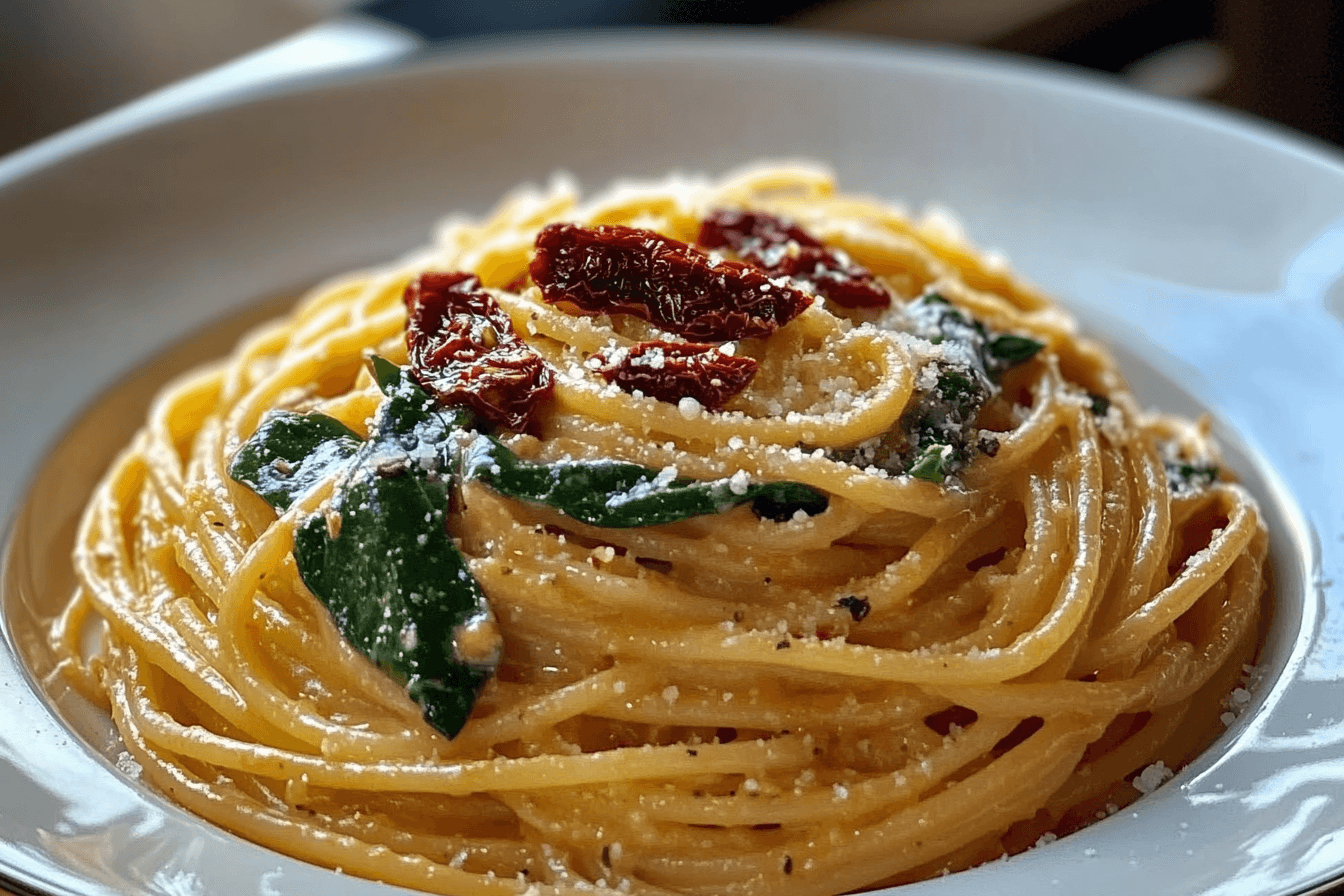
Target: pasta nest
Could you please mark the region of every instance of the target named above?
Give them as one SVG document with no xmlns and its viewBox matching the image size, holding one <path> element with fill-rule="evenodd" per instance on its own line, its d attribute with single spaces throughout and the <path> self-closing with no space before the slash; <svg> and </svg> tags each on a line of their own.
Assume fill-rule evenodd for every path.
<svg viewBox="0 0 1344 896">
<path fill-rule="evenodd" d="M 915 219 L 880 201 L 838 193 L 828 172 L 805 165 L 761 165 L 717 181 L 683 177 L 616 187 L 586 202 L 566 180 L 514 193 L 485 218 L 446 220 L 429 247 L 388 266 L 322 284 L 289 315 L 254 332 L 225 360 L 166 386 L 142 429 L 93 495 L 77 539 L 78 591 L 56 631 L 70 678 L 107 707 L 146 780 L 200 816 L 283 853 L 369 878 L 444 894 L 551 893 L 829 894 L 911 881 L 1022 850 L 1120 808 L 1208 745 L 1256 647 L 1267 537 L 1253 498 L 1223 473 L 1191 485 L 1170 471 L 1219 463 L 1206 424 L 1142 410 L 1104 349 L 1078 334 L 1070 316 L 992 257 L 972 251 L 945 215 Z M 403 687 L 352 648 L 304 584 L 292 554 L 296 529 L 332 495 L 328 482 L 279 515 L 228 472 L 238 449 L 274 410 L 319 411 L 364 435 L 383 397 L 365 362 L 369 352 L 406 364 L 404 289 L 422 270 L 473 271 L 556 376 L 553 400 L 533 433 L 507 436 L 508 448 L 533 462 L 614 458 L 694 478 L 800 482 L 828 496 L 825 513 L 762 520 L 746 506 L 652 527 L 607 529 L 465 482 L 448 529 L 489 601 L 503 637 L 504 655 L 461 732 L 451 739 L 427 724 Z M 759 209 L 794 221 L 868 270 L 894 298 L 889 309 L 847 309 L 819 300 L 768 338 L 737 340 L 732 350 L 760 365 L 753 380 L 719 411 L 625 391 L 602 380 L 587 359 L 661 335 L 655 325 L 623 315 L 577 315 L 546 301 L 525 277 L 537 231 L 552 221 L 635 226 L 689 242 L 711 208 Z M 971 462 L 939 483 L 861 459 L 860 449 L 895 429 L 923 389 L 939 346 L 903 326 L 902 306 L 932 291 L 991 331 L 1026 335 L 1044 348 L 1006 374 L 976 418 Z M 79 641 L 91 623 L 103 628 L 102 649 L 86 657 Z"/>
</svg>

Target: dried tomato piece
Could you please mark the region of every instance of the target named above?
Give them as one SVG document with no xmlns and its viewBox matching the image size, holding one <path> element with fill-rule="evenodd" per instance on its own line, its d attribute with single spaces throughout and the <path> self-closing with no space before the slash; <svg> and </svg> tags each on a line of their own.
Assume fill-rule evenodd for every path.
<svg viewBox="0 0 1344 896">
<path fill-rule="evenodd" d="M 614 383 L 627 392 L 638 391 L 664 402 L 677 403 L 683 398 L 690 397 L 709 410 L 719 410 L 731 398 L 747 386 L 760 366 L 754 359 L 725 354 L 714 344 L 645 341 L 631 348 L 595 354 L 597 369 L 609 383 Z"/>
<path fill-rule="evenodd" d="M 677 335 L 698 340 L 722 342 L 751 337 L 766 337 L 802 312 L 813 298 L 787 283 L 774 282 L 758 268 L 737 262 L 714 260 L 693 246 L 648 230 L 618 225 L 605 225 L 591 228 L 573 224 L 551 224 L 541 231 L 536 240 L 536 254 L 528 270 L 548 303 L 569 303 L 585 314 L 618 313 L 635 315 Z"/>
<path fill-rule="evenodd" d="M 811 283 L 819 293 L 843 308 L 886 307 L 890 302 L 889 294 L 867 269 L 851 261 L 843 252 L 828 247 L 797 225 L 767 213 L 720 209 L 715 211 L 703 222 L 697 243 L 711 249 L 729 247 L 745 260 L 772 274 L 789 276 Z"/>
<path fill-rule="evenodd" d="M 406 335 L 412 376 L 443 405 L 464 405 L 491 422 L 519 432 L 529 429 L 536 406 L 553 392 L 553 373 L 544 360 L 516 334 L 510 319 L 474 274 L 426 272 L 409 284 L 403 297 L 409 314 Z"/>
</svg>

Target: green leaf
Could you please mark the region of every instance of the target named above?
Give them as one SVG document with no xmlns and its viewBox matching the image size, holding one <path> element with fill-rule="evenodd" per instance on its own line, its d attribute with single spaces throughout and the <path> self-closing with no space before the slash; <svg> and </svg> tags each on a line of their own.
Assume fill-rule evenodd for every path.
<svg viewBox="0 0 1344 896">
<path fill-rule="evenodd" d="M 781 522 L 793 520 L 800 511 L 808 517 L 821 514 L 828 508 L 829 500 L 825 492 L 800 483 L 779 481 L 748 487 L 758 489 L 751 501 L 753 512 L 760 518 Z"/>
<path fill-rule="evenodd" d="M 985 377 L 992 383 L 997 383 L 1004 372 L 1029 360 L 1045 347 L 1043 343 L 1030 337 L 1014 334 L 993 334 L 979 321 L 953 306 L 946 298 L 935 292 L 928 292 L 906 305 L 906 312 L 915 327 L 916 333 L 936 345 L 956 345 L 956 357 L 945 357 L 947 361 L 969 368 L 975 374 Z"/>
<path fill-rule="evenodd" d="M 572 461 L 543 464 L 522 460 L 495 439 L 479 434 L 462 452 L 459 469 L 464 479 L 479 481 L 508 497 L 548 506 L 572 518 L 596 527 L 625 528 L 660 525 L 700 515 L 716 514 L 749 501 L 760 516 L 776 520 L 790 519 L 798 509 L 811 516 L 824 511 L 829 503 L 825 494 L 808 486 L 791 482 L 749 483 L 731 479 L 700 481 L 677 479 L 673 470 L 661 471 L 631 463 L 611 461 Z"/>
<path fill-rule="evenodd" d="M 389 394 L 399 386 L 403 380 L 409 380 L 409 368 L 404 369 L 383 357 L 378 355 L 370 355 L 368 361 L 370 370 L 378 386 L 385 395 Z"/>
<path fill-rule="evenodd" d="M 1219 469 L 1216 465 L 1175 461 L 1168 461 L 1164 464 L 1170 488 L 1176 493 L 1195 491 L 1208 487 L 1218 481 Z"/>
<path fill-rule="evenodd" d="M 542 464 L 522 460 L 498 440 L 486 434 L 476 433 L 464 440 L 455 467 L 462 479 L 480 481 L 509 497 L 549 506 L 572 518 L 598 527 L 623 528 L 658 525 L 700 515 L 715 514 L 750 501 L 759 516 L 779 521 L 791 518 L 799 509 L 811 516 L 823 512 L 829 504 L 825 494 L 802 484 L 779 482 L 736 485 L 727 479 L 704 482 L 666 478 L 657 470 L 636 464 L 604 460 Z M 374 376 L 387 398 L 375 428 L 381 438 L 398 438 L 405 448 L 424 457 L 428 446 L 441 445 L 440 453 L 446 461 L 452 433 L 474 431 L 476 421 L 470 412 L 460 408 L 436 409 L 433 398 L 412 378 L 410 372 L 376 356 L 372 360 Z"/>
<path fill-rule="evenodd" d="M 280 512 L 284 511 L 306 491 L 329 476 L 355 454 L 361 443 L 357 434 L 335 419 L 319 413 L 303 414 L 281 411 L 268 417 L 234 457 L 230 467 L 230 476 L 250 488 Z"/>
<path fill-rule="evenodd" d="M 983 400 L 979 394 L 980 390 L 969 375 L 962 369 L 948 367 L 941 372 L 937 379 L 935 388 L 939 397 L 947 401 L 956 402 L 975 402 Z"/>
<path fill-rule="evenodd" d="M 485 681 L 494 673 L 503 646 L 489 604 L 445 527 L 454 477 L 479 480 L 507 496 L 548 505 L 577 520 L 603 527 L 649 526 L 722 511 L 749 501 L 761 517 L 790 519 L 799 509 L 811 516 L 827 509 L 826 494 L 799 483 L 748 484 L 736 479 L 693 483 L 640 465 L 611 461 L 578 461 L 550 464 L 525 462 L 493 437 L 476 432 L 475 416 L 462 408 L 441 408 L 406 370 L 375 356 L 370 370 L 384 395 L 364 443 L 335 419 L 318 414 L 277 413 L 241 448 L 229 471 L 282 511 L 316 482 L 338 473 L 344 476 L 325 509 L 306 520 L 295 535 L 294 557 L 304 584 L 327 608 L 344 639 L 406 687 L 430 724 L 452 738 L 461 730 Z"/>
<path fill-rule="evenodd" d="M 931 387 L 916 389 L 899 421 L 890 431 L 861 445 L 832 452 L 832 457 L 863 467 L 872 465 L 891 473 L 902 473 L 940 484 L 970 463 L 977 434 L 975 422 L 983 406 L 995 395 L 1003 372 L 1030 359 L 1044 347 L 1040 341 L 1015 334 L 991 334 L 980 321 L 963 312 L 937 292 L 927 292 L 904 308 L 914 334 L 940 348 L 931 359 L 937 374 Z"/>
<path fill-rule="evenodd" d="M 943 483 L 949 472 L 949 463 L 953 454 L 953 445 L 941 445 L 935 443 L 927 446 L 919 456 L 915 458 L 907 471 L 912 477 L 939 484 Z"/>
<path fill-rule="evenodd" d="M 459 408 L 440 408 L 434 398 L 415 381 L 408 368 L 400 368 L 375 355 L 370 361 L 375 378 L 385 397 L 377 412 L 372 438 L 397 442 L 406 448 L 446 445 L 449 434 L 455 430 L 471 428 L 474 418 L 469 411 Z"/>
<path fill-rule="evenodd" d="M 296 534 L 294 554 L 303 582 L 328 609 L 345 640 L 406 687 L 410 696 L 423 707 L 425 720 L 451 738 L 464 726 L 481 688 L 494 670 L 500 654 L 498 632 L 484 595 L 443 526 L 449 502 L 444 483 L 406 469 L 389 477 L 369 470 L 366 464 L 363 474 L 343 490 L 328 512 L 313 515 Z M 471 646 L 475 641 L 485 641 L 486 650 Z"/>
<path fill-rule="evenodd" d="M 319 414 L 277 413 L 242 446 L 230 469 L 231 474 L 282 510 L 314 483 L 342 471 L 346 478 L 333 494 L 328 509 L 307 519 L 296 533 L 294 555 L 304 585 L 328 608 L 339 631 L 352 646 L 405 686 L 430 724 L 452 738 L 461 730 L 480 690 L 498 662 L 498 633 L 488 603 L 446 530 L 453 435 L 471 421 L 470 413 L 440 409 L 406 372 L 379 357 L 372 361 L 374 376 L 386 396 L 376 414 L 366 443 L 333 419 Z"/>
<path fill-rule="evenodd" d="M 1035 356 L 1044 347 L 1043 343 L 1028 337 L 1010 334 L 994 336 L 987 344 L 987 354 L 1004 370 L 1025 362 Z"/>
</svg>

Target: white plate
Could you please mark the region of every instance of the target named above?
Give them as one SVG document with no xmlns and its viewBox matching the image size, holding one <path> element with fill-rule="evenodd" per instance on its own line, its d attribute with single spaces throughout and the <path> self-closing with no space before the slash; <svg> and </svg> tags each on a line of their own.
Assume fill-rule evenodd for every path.
<svg viewBox="0 0 1344 896">
<path fill-rule="evenodd" d="M 1102 80 L 990 58 L 896 47 L 743 34 L 645 32 L 455 47 L 204 101 L 147 104 L 0 163 L 0 504 L 11 518 L 26 480 L 76 410 L 135 364 L 203 323 L 341 269 L 389 257 L 424 242 L 432 221 L 447 210 L 482 211 L 512 185 L 567 168 L 591 190 L 618 176 L 656 176 L 674 168 L 716 174 L 757 157 L 802 156 L 830 161 L 845 187 L 920 206 L 935 200 L 957 211 L 975 242 L 1007 251 L 1017 268 L 1062 298 L 1115 347 L 1144 398 L 1178 410 L 1210 409 L 1242 475 L 1263 501 L 1271 524 L 1278 601 L 1254 704 L 1198 762 L 1130 810 L 1014 859 L 908 888 L 914 894 L 1305 894 L 1344 873 L 1344 623 L 1337 605 L 1344 576 L 1344 424 L 1344 168 L 1331 152 L 1250 121 L 1133 94 Z M 49 662 L 40 622 L 65 597 L 42 572 L 15 576 L 13 563 L 3 595 L 4 644 L 0 646 L 0 877 L 29 890 L 83 896 L 107 893 L 373 896 L 389 889 L 293 861 L 202 824 L 117 771 L 95 720 L 56 708 L 36 679 Z M 93 474 L 72 460 L 69 473 L 39 484 L 44 506 Z M 44 560 L 62 534 L 41 529 L 10 551 Z M 95 422 L 78 441 L 98 452 L 119 439 L 114 421 Z"/>
</svg>

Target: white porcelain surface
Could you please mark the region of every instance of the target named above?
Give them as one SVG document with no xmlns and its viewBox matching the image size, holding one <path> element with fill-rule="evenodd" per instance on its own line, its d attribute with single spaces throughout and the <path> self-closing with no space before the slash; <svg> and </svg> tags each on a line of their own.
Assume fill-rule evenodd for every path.
<svg viewBox="0 0 1344 896">
<path fill-rule="evenodd" d="M 480 213 L 512 185 L 566 168 L 591 190 L 618 176 L 657 176 L 673 168 L 717 174 L 756 157 L 808 157 L 831 162 L 844 186 L 921 207 L 934 200 L 957 211 L 975 242 L 1006 251 L 1018 269 L 1059 296 L 1116 349 L 1145 399 L 1182 411 L 1210 410 L 1240 474 L 1263 500 L 1272 526 L 1278 601 L 1253 706 L 1197 763 L 1135 806 L 1080 833 L 1013 859 L 907 888 L 909 896 L 1311 893 L 1344 870 L 1344 487 L 1344 400 L 1344 167 L 1331 152 L 1249 121 L 1132 94 L 1103 81 L 981 56 L 756 35 L 677 32 L 459 46 L 195 105 L 194 109 L 87 131 L 0 163 L 0 504 L 10 521 L 47 447 L 95 394 L 159 350 L 209 321 L 342 269 L 390 257 L 423 242 L 433 221 L 449 209 Z M 39 622 L 63 597 L 9 583 L 0 599 L 0 880 L 64 896 L 121 893 L 173 896 L 372 896 L 392 889 L 298 863 L 204 825 L 116 770 L 101 720 L 52 701 L 35 680 L 47 660 Z"/>
</svg>

